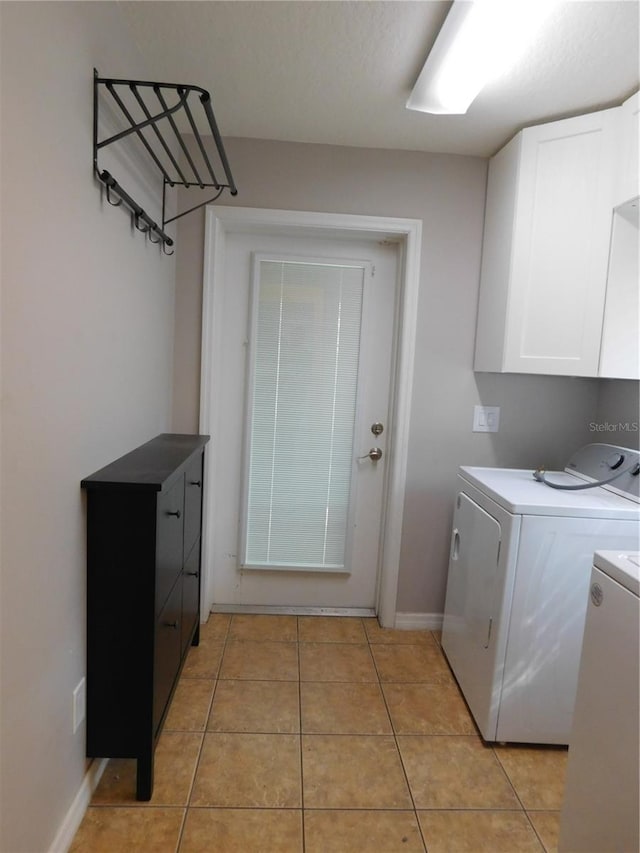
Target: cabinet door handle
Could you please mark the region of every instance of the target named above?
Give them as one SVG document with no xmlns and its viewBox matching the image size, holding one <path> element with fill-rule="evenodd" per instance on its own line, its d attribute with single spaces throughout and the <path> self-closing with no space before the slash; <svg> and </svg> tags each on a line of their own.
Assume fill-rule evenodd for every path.
<svg viewBox="0 0 640 853">
<path fill-rule="evenodd" d="M 178 629 L 179 625 L 178 620 L 174 620 L 173 622 L 165 622 L 164 621 L 163 626 L 169 628 Z"/>
<path fill-rule="evenodd" d="M 189 485 L 199 487 L 201 487 L 201 482 L 200 480 L 198 481 L 190 481 Z"/>
<path fill-rule="evenodd" d="M 186 574 L 184 575 L 191 577 L 197 577 L 199 576 L 199 572 L 195 571 L 189 571 L 184 573 Z"/>
<path fill-rule="evenodd" d="M 173 516 L 179 519 L 181 517 L 181 513 L 179 509 L 175 511 L 167 511 L 167 516 Z"/>
</svg>

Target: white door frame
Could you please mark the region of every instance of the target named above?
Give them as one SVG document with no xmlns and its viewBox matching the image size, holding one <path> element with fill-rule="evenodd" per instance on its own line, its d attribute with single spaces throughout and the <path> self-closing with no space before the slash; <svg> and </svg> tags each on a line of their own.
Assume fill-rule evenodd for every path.
<svg viewBox="0 0 640 853">
<path fill-rule="evenodd" d="M 381 533 L 382 548 L 376 610 L 382 627 L 394 627 L 395 621 L 407 463 L 419 286 L 422 224 L 420 220 L 340 214 L 218 206 L 206 207 L 203 289 L 200 408 L 199 432 L 211 435 L 211 443 L 206 454 L 206 482 L 216 482 L 216 437 L 219 419 L 225 415 L 216 404 L 217 390 L 221 386 L 223 358 L 220 347 L 227 235 L 236 232 L 256 232 L 279 233 L 291 236 L 329 236 L 335 235 L 393 240 L 402 248 L 399 279 L 400 297 L 396 331 L 396 361 L 391 400 L 392 432 L 388 455 L 387 483 Z M 207 487 L 203 512 L 204 535 L 202 549 L 202 595 L 201 620 L 206 620 L 213 604 L 209 544 L 214 536 L 212 519 L 215 508 L 207 500 Z"/>
</svg>

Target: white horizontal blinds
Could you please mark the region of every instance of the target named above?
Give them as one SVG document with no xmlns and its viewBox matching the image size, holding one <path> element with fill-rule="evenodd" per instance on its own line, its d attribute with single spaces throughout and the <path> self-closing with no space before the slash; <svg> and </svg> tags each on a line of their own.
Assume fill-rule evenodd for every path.
<svg viewBox="0 0 640 853">
<path fill-rule="evenodd" d="M 346 570 L 349 504 L 353 463 L 353 447 L 364 272 L 362 267 L 303 262 L 260 260 L 254 307 L 253 383 L 250 392 L 250 442 L 244 566 L 329 570 Z"/>
</svg>

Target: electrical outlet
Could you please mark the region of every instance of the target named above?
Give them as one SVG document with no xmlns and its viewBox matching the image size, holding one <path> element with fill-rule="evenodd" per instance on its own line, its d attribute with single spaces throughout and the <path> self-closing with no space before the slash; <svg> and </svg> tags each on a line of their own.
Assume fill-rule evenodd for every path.
<svg viewBox="0 0 640 853">
<path fill-rule="evenodd" d="M 498 432 L 500 417 L 500 407 L 494 406 L 485 406 L 475 405 L 472 432 Z"/>
<path fill-rule="evenodd" d="M 86 708 L 86 684 L 84 676 L 73 691 L 73 733 L 75 733 L 85 718 Z"/>
</svg>

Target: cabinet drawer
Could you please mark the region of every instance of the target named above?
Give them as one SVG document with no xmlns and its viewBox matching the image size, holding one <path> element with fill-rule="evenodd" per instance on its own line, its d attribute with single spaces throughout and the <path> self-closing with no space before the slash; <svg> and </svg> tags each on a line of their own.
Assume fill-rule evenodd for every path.
<svg viewBox="0 0 640 853">
<path fill-rule="evenodd" d="M 159 496 L 157 506 L 156 584 L 155 597 L 155 606 L 156 614 L 160 611 L 182 568 L 183 559 L 184 489 L 184 481 L 181 476 L 167 493 Z"/>
<path fill-rule="evenodd" d="M 195 544 L 188 558 L 183 571 L 182 623 L 181 630 L 181 652 L 184 656 L 199 618 L 200 578 L 200 543 L 198 539 Z"/>
<path fill-rule="evenodd" d="M 155 634 L 154 667 L 153 727 L 155 733 L 160 722 L 180 666 L 181 652 L 181 620 L 182 598 L 182 585 L 179 580 L 175 585 L 166 604 L 157 620 Z"/>
<path fill-rule="evenodd" d="M 185 471 L 185 508 L 184 531 L 184 559 L 186 560 L 200 534 L 202 506 L 203 462 L 203 454 L 198 454 Z"/>
</svg>

